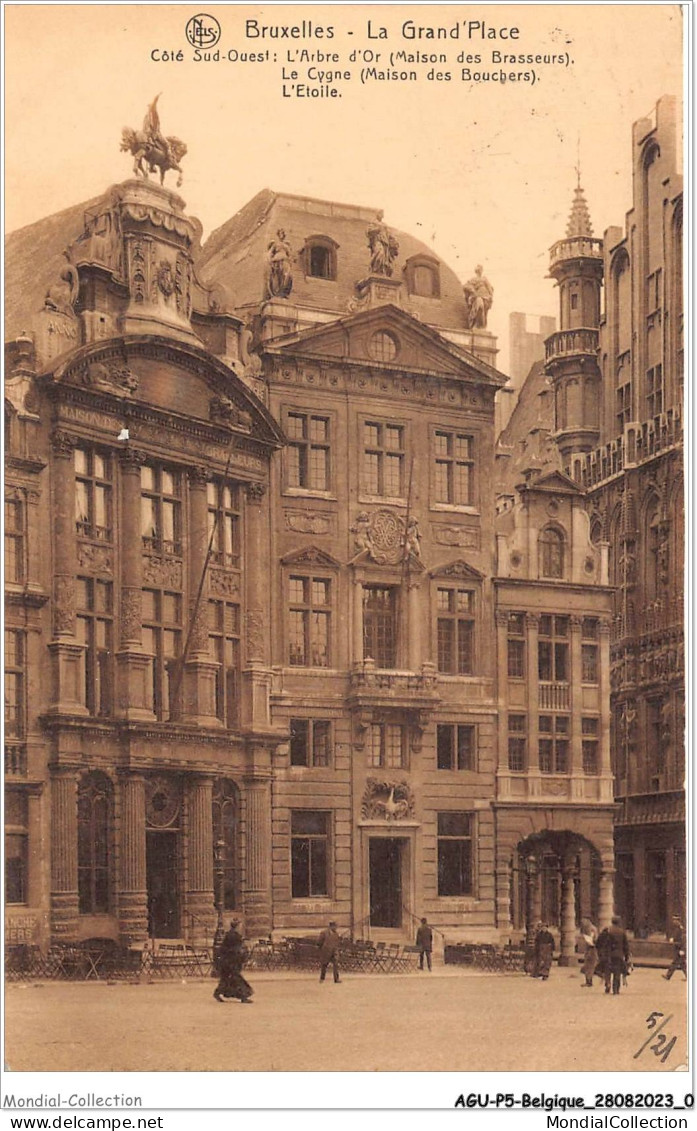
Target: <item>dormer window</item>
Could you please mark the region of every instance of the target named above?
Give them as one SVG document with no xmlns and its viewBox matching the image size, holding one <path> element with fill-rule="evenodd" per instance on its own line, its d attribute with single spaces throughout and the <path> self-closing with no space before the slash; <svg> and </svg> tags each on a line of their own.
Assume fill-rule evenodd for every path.
<svg viewBox="0 0 697 1131">
<path fill-rule="evenodd" d="M 410 295 L 429 298 L 440 298 L 440 276 L 438 259 L 424 255 L 417 255 L 408 260 L 405 266 L 405 272 L 408 291 Z"/>
<path fill-rule="evenodd" d="M 328 236 L 316 235 L 307 238 L 303 252 L 306 277 L 328 280 L 336 280 L 337 264 L 337 256 L 338 244 Z"/>
</svg>

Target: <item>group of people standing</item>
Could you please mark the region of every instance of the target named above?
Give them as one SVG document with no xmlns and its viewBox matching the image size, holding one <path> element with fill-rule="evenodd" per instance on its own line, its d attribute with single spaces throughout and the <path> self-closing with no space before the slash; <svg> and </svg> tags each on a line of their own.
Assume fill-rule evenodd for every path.
<svg viewBox="0 0 697 1131">
<path fill-rule="evenodd" d="M 619 994 L 621 983 L 631 969 L 628 935 L 621 925 L 619 917 L 614 916 L 611 924 L 600 932 L 588 917 L 582 920 L 581 933 L 585 948 L 581 970 L 584 977 L 582 988 L 593 987 L 593 975 L 603 977 L 606 993 Z M 548 979 L 554 955 L 554 938 L 546 924 L 540 922 L 537 927 L 532 946 L 528 948 L 528 955 L 526 959 L 526 971 L 530 976 L 544 980 Z"/>
</svg>

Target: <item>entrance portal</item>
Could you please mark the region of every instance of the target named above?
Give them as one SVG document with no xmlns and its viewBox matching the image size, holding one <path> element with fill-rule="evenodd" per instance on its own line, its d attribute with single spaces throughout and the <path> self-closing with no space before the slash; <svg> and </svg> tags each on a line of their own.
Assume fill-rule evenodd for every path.
<svg viewBox="0 0 697 1131">
<path fill-rule="evenodd" d="M 372 927 L 399 928 L 402 924 L 402 840 L 397 838 L 371 838 L 369 844 L 370 896 L 370 923 Z"/>
<path fill-rule="evenodd" d="M 178 836 L 176 832 L 146 830 L 146 866 L 148 901 L 148 922 L 150 938 L 175 938 L 179 936 L 180 928 L 178 880 Z"/>
</svg>

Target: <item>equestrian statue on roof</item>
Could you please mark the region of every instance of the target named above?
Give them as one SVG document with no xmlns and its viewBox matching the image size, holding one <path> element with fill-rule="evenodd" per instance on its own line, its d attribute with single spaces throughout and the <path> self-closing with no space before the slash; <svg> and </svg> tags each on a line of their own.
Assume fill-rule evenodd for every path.
<svg viewBox="0 0 697 1131">
<path fill-rule="evenodd" d="M 171 170 L 178 172 L 177 188 L 182 185 L 182 172 L 179 163 L 187 151 L 187 145 L 175 136 L 165 137 L 161 132 L 159 114 L 157 108 L 159 93 L 148 108 L 141 131 L 123 127 L 120 151 L 131 153 L 134 157 L 133 173 L 148 180 L 149 174 L 159 168 L 161 184 L 164 184 L 165 173 Z"/>
</svg>

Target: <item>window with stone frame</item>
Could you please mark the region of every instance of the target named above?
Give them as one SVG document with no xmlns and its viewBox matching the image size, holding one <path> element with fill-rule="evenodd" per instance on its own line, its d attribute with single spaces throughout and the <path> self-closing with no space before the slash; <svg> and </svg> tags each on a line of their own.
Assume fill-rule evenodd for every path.
<svg viewBox="0 0 697 1131">
<path fill-rule="evenodd" d="M 584 775 L 598 775 L 600 771 L 599 752 L 599 719 L 595 717 L 582 717 L 582 763 Z"/>
<path fill-rule="evenodd" d="M 107 716 L 111 714 L 113 706 L 114 659 L 113 648 L 113 585 L 111 581 L 90 577 L 78 577 L 76 583 L 76 636 L 83 649 L 80 659 L 82 696 L 81 700 L 86 707 L 90 715 Z"/>
<path fill-rule="evenodd" d="M 538 642 L 538 677 L 541 682 L 568 682 L 569 676 L 569 616 L 542 614 L 539 619 Z"/>
<path fill-rule="evenodd" d="M 475 641 L 475 619 L 476 597 L 474 589 L 451 586 L 439 586 L 436 593 L 437 613 L 437 646 L 438 670 L 445 674 L 470 675 L 474 674 Z"/>
<path fill-rule="evenodd" d="M 451 812 L 438 812 L 437 817 L 437 846 L 438 896 L 468 896 L 474 893 L 474 859 L 473 855 L 474 833 L 474 814 L 469 812 Z"/>
<path fill-rule="evenodd" d="M 437 769 L 442 770 L 460 770 L 473 771 L 477 769 L 477 733 L 476 726 L 471 724 L 437 724 L 436 730 L 437 746 Z"/>
<path fill-rule="evenodd" d="M 289 646 L 289 665 L 295 667 L 310 667 L 329 668 L 331 659 L 332 582 L 328 577 L 294 574 L 289 577 L 288 624 Z"/>
<path fill-rule="evenodd" d="M 514 772 L 525 772 L 527 768 L 527 720 L 525 714 L 509 713 L 508 718 L 508 769 Z"/>
<path fill-rule="evenodd" d="M 404 425 L 390 422 L 365 420 L 363 425 L 362 487 L 364 492 L 373 496 L 403 498 L 405 493 L 406 430 Z"/>
<path fill-rule="evenodd" d="M 583 617 L 581 625 L 581 633 L 582 683 L 597 684 L 599 679 L 598 623 L 597 618 Z"/>
<path fill-rule="evenodd" d="M 395 769 L 408 767 L 408 728 L 401 724 L 386 723 L 382 722 L 370 724 L 368 731 L 368 763 L 371 768 L 380 768 Z"/>
<path fill-rule="evenodd" d="M 540 576 L 545 578 L 562 579 L 565 574 L 565 540 L 562 532 L 555 527 L 546 527 L 539 535 L 538 543 Z"/>
<path fill-rule="evenodd" d="M 664 390 L 663 369 L 662 364 L 659 363 L 648 369 L 646 373 L 646 414 L 649 419 L 659 415 L 663 412 L 664 404 Z"/>
<path fill-rule="evenodd" d="M 175 695 L 181 692 L 181 681 L 177 668 L 173 661 L 180 657 L 182 644 L 182 594 L 158 589 L 143 589 L 142 594 L 143 621 L 142 638 L 144 653 L 152 655 L 149 704 L 158 720 L 165 721 L 176 713 Z"/>
<path fill-rule="evenodd" d="M 25 517 L 26 513 L 24 500 L 15 498 L 6 498 L 4 512 L 4 555 L 5 583 L 22 584 L 25 579 Z"/>
<path fill-rule="evenodd" d="M 5 709 L 4 713 L 5 737 L 9 739 L 22 739 L 25 735 L 26 724 L 25 717 L 25 673 L 26 651 L 26 635 L 24 629 L 6 628 L 4 632 L 5 662 Z"/>
<path fill-rule="evenodd" d="M 286 483 L 288 487 L 305 489 L 309 491 L 329 491 L 331 487 L 331 421 L 328 415 L 310 413 L 288 409 L 284 415 L 284 425 L 288 441 L 286 452 Z"/>
<path fill-rule="evenodd" d="M 159 553 L 179 556 L 182 552 L 182 474 L 178 471 L 173 471 L 159 465 L 146 465 L 141 468 L 141 530 L 144 550 Z"/>
<path fill-rule="evenodd" d="M 507 639 L 507 670 L 509 679 L 524 679 L 526 670 L 525 661 L 526 653 L 525 630 L 525 614 L 521 612 L 512 612 L 508 614 Z"/>
<path fill-rule="evenodd" d="M 290 765 L 306 767 L 327 767 L 331 765 L 332 757 L 332 729 L 331 720 L 324 719 L 290 718 Z"/>
<path fill-rule="evenodd" d="M 233 728 L 239 723 L 239 708 L 240 652 L 241 644 L 240 625 L 241 619 L 240 604 L 216 599 L 208 601 L 209 650 L 218 665 L 215 676 L 215 715 L 228 729 Z"/>
<path fill-rule="evenodd" d="M 429 256 L 418 255 L 412 257 L 406 262 L 404 270 L 409 294 L 421 297 L 440 298 L 440 272 L 438 260 Z"/>
<path fill-rule="evenodd" d="M 78 897 L 80 914 L 93 914 L 108 913 L 110 909 L 110 843 L 112 812 L 112 791 L 111 784 L 105 774 L 98 771 L 82 775 L 78 787 Z"/>
<path fill-rule="evenodd" d="M 240 489 L 238 484 L 217 480 L 208 482 L 207 487 L 208 519 L 208 534 L 211 545 L 210 563 L 228 569 L 237 569 L 240 564 L 240 536 L 241 516 Z"/>
<path fill-rule="evenodd" d="M 4 816 L 5 876 L 5 904 L 25 904 L 29 903 L 28 882 L 28 798 L 26 793 L 20 790 L 5 789 Z"/>
<path fill-rule="evenodd" d="M 77 447 L 74 451 L 75 483 L 75 513 L 77 534 L 83 537 L 98 541 L 111 542 L 113 537 L 113 470 L 111 457 L 94 449 Z"/>
<path fill-rule="evenodd" d="M 293 899 L 324 897 L 330 895 L 330 813 L 325 811 L 303 810 L 291 810 L 291 893 Z"/>
<path fill-rule="evenodd" d="M 301 253 L 301 261 L 305 275 L 313 279 L 335 280 L 337 276 L 338 262 L 337 253 L 339 245 L 329 236 L 318 234 L 307 238 Z"/>
<path fill-rule="evenodd" d="M 434 456 L 434 501 L 438 503 L 460 506 L 472 505 L 474 501 L 474 436 L 450 430 L 436 429 L 433 434 Z"/>
<path fill-rule="evenodd" d="M 632 386 L 631 382 L 625 382 L 616 389 L 616 420 L 618 433 L 622 434 L 626 425 L 630 422 L 632 409 Z"/>
<path fill-rule="evenodd" d="M 539 715 L 538 722 L 538 761 L 540 772 L 547 774 L 566 774 L 570 771 L 569 758 L 569 716 L 556 714 Z"/>
<path fill-rule="evenodd" d="M 363 651 L 364 659 L 372 659 L 379 669 L 392 669 L 396 667 L 399 641 L 398 624 L 398 590 L 395 586 L 372 585 L 363 585 Z"/>
<path fill-rule="evenodd" d="M 222 886 L 222 906 L 225 911 L 235 910 L 239 905 L 239 877 L 237 863 L 237 837 L 239 813 L 239 795 L 235 782 L 220 778 L 215 780 L 213 787 L 212 806 L 212 817 L 214 860 L 214 871 L 216 882 Z"/>
</svg>

